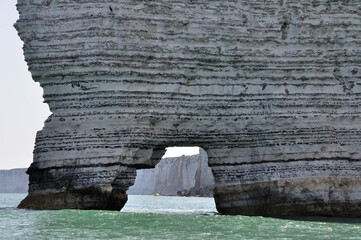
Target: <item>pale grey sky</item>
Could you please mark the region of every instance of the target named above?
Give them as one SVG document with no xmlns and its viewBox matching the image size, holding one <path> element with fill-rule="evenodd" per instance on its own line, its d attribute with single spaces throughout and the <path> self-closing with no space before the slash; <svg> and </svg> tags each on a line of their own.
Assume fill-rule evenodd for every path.
<svg viewBox="0 0 361 240">
<path fill-rule="evenodd" d="M 1 35 L 0 40 L 0 107 L 0 169 L 22 168 L 29 167 L 32 161 L 32 153 L 34 145 L 36 132 L 42 128 L 45 120 L 50 114 L 48 106 L 44 104 L 42 96 L 43 92 L 40 86 L 32 80 L 31 75 L 28 71 L 26 62 L 24 60 L 22 49 L 22 44 L 13 25 L 19 17 L 15 5 L 17 0 L 0 0 L 0 31 Z M 173 148 L 167 151 L 165 157 L 196 154 L 198 153 L 198 148 Z"/>
<path fill-rule="evenodd" d="M 42 91 L 39 85 L 32 80 L 23 56 L 22 49 L 22 44 L 13 26 L 18 17 L 15 5 L 17 0 L 0 0 L 0 30 L 1 34 L 0 41 L 0 79 L 1 83 L 0 92 L 0 107 L 1 111 L 0 120 L 0 169 L 4 169 L 24 167 L 28 167 L 32 161 L 32 153 L 34 145 L 36 131 L 42 129 L 44 121 L 50 113 L 46 104 L 43 104 Z"/>
</svg>

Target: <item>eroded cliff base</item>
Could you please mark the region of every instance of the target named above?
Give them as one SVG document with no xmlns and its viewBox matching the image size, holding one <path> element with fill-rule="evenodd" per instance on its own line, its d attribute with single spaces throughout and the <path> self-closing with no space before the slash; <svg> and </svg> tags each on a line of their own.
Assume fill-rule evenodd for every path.
<svg viewBox="0 0 361 240">
<path fill-rule="evenodd" d="M 30 194 L 19 204 L 18 208 L 28 209 L 47 210 L 74 209 L 95 210 L 113 210 L 118 211 L 122 209 L 128 199 L 127 194 L 121 191 L 111 190 L 111 187 L 91 187 L 86 189 L 71 190 L 64 192 L 42 194 L 40 195 L 34 195 Z"/>
<path fill-rule="evenodd" d="M 328 177 L 323 178 L 293 179 L 249 184 L 238 186 L 230 186 L 222 188 L 215 188 L 214 195 L 217 209 L 221 214 L 257 216 L 316 216 L 339 217 L 361 217 L 361 185 L 358 179 L 343 177 Z"/>
</svg>

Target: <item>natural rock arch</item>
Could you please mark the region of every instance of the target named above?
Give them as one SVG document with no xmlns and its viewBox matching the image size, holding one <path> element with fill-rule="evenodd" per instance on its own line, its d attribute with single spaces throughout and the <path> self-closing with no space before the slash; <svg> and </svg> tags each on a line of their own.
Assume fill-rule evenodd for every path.
<svg viewBox="0 0 361 240">
<path fill-rule="evenodd" d="M 141 169 L 137 170 L 136 177 L 134 184 L 130 187 L 126 193 L 129 195 L 149 195 L 172 196 L 190 196 L 213 197 L 214 181 L 213 175 L 211 169 L 208 165 L 208 158 L 206 153 L 202 148 L 194 147 L 192 149 L 185 147 L 178 147 L 174 148 L 167 148 L 167 151 L 160 162 L 153 169 Z"/>
<path fill-rule="evenodd" d="M 48 209 L 74 208 L 87 209 L 121 209 L 127 199 L 125 191 L 133 183 L 136 169 L 152 167 L 158 162 L 167 146 L 199 146 L 206 149 L 215 180 L 215 198 L 218 211 L 227 214 L 265 215 L 306 215 L 361 216 L 360 151 L 361 131 L 360 127 L 361 25 L 359 0 L 341 1 L 318 0 L 276 1 L 241 0 L 229 1 L 200 1 L 81 0 L 18 0 L 19 19 L 15 25 L 24 44 L 24 53 L 34 80 L 44 88 L 44 98 L 53 112 L 37 135 L 33 162 L 28 171 L 30 178 L 29 196 L 18 207 L 25 208 Z"/>
</svg>

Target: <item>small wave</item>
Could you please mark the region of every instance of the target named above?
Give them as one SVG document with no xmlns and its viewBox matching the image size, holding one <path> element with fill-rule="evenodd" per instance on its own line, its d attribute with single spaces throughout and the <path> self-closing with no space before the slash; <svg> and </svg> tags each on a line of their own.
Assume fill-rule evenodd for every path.
<svg viewBox="0 0 361 240">
<path fill-rule="evenodd" d="M 15 207 L 0 207 L 0 211 L 15 211 L 22 210 L 24 209 L 19 209 Z"/>
<path fill-rule="evenodd" d="M 131 209 L 127 208 L 129 209 L 123 210 L 120 212 L 130 213 L 149 214 L 156 214 L 175 215 L 199 215 L 210 216 L 218 214 L 217 212 L 209 211 L 194 211 L 193 209 L 189 210 L 179 209 L 137 209 Z"/>
</svg>

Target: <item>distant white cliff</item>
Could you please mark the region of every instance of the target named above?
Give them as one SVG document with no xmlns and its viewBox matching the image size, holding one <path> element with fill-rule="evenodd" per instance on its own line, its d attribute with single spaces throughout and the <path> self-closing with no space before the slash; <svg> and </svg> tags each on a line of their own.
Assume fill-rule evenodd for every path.
<svg viewBox="0 0 361 240">
<path fill-rule="evenodd" d="M 27 168 L 19 168 L 21 169 L 1 170 L 0 171 L 0 193 L 27 193 L 28 191 L 28 185 L 29 181 L 28 180 L 28 176 L 26 173 Z"/>
<path fill-rule="evenodd" d="M 170 158 L 164 158 L 158 163 L 154 169 L 145 169 L 137 170 L 137 175 L 135 183 L 127 192 L 129 194 L 144 195 L 157 193 L 161 195 L 188 195 L 188 190 L 193 189 L 192 195 L 209 196 L 213 196 L 213 191 L 214 181 L 213 176 L 207 162 L 208 161 L 207 156 L 204 150 L 200 150 L 200 155 L 185 156 Z M 200 192 L 206 187 L 207 191 Z"/>
</svg>

